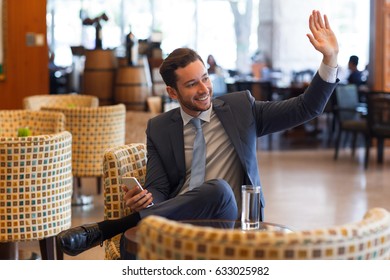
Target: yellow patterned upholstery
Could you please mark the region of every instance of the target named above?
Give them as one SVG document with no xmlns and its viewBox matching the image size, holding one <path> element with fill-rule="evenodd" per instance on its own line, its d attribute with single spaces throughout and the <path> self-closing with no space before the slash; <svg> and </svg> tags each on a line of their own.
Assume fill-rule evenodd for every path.
<svg viewBox="0 0 390 280">
<path fill-rule="evenodd" d="M 135 144 L 121 145 L 107 150 L 104 155 L 103 166 L 104 198 L 104 203 L 105 207 L 104 214 L 104 219 L 117 219 L 130 214 L 130 208 L 123 208 L 123 195 L 121 187 L 123 175 L 136 177 L 141 184 L 143 185 L 145 181 L 146 169 L 146 145 L 142 143 Z M 120 235 L 118 235 L 113 238 L 105 241 L 105 259 L 119 259 L 120 257 L 119 245 Z"/>
<path fill-rule="evenodd" d="M 125 124 L 126 110 L 123 104 L 104 106 L 93 108 L 80 107 L 76 108 L 64 108 L 42 107 L 42 111 L 54 111 L 61 112 L 66 116 L 65 129 L 71 132 L 73 137 L 72 152 L 72 162 L 73 176 L 78 177 L 102 177 L 102 160 L 105 150 L 112 147 L 124 144 L 125 138 Z"/>
<path fill-rule="evenodd" d="M 25 97 L 23 100 L 23 108 L 29 110 L 34 110 L 36 111 L 41 109 L 41 107 L 61 107 L 65 108 L 74 107 L 99 107 L 99 99 L 95 96 L 88 95 L 70 94 L 53 94 L 51 95 L 36 95 Z"/>
<path fill-rule="evenodd" d="M 61 231 L 70 228 L 71 224 L 72 169 L 72 136 L 68 131 L 63 131 L 65 118 L 63 114 L 52 112 L 41 112 L 17 110 L 0 111 L 0 125 L 2 132 L 0 132 L 0 242 L 13 243 L 23 241 L 40 241 L 42 259 L 55 259 L 54 251 L 55 237 Z M 33 135 L 26 137 L 17 137 L 17 127 L 30 127 Z"/>
<path fill-rule="evenodd" d="M 321 229 L 291 232 L 275 232 L 230 230 L 196 226 L 168 220 L 162 217 L 150 216 L 141 221 L 137 232 L 138 244 L 138 259 L 252 259 L 288 259 L 390 259 L 390 214 L 387 210 L 380 208 L 374 208 L 369 210 L 361 221 L 344 225 Z"/>
<path fill-rule="evenodd" d="M 65 116 L 60 113 L 44 112 L 24 110 L 0 110 L 0 136 L 7 137 L 16 137 L 18 134 L 18 129 L 22 127 L 28 127 L 31 131 L 32 135 L 42 135 L 56 133 L 64 131 L 65 127 Z"/>
</svg>

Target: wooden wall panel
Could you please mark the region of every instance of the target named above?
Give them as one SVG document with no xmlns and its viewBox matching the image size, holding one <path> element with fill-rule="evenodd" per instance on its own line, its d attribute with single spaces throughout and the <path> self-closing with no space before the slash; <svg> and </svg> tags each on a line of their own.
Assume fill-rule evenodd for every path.
<svg viewBox="0 0 390 280">
<path fill-rule="evenodd" d="M 371 0 L 370 37 L 370 46 L 369 85 L 372 90 L 377 91 L 385 91 L 390 92 L 390 0 Z"/>
<path fill-rule="evenodd" d="M 389 92 L 390 92 L 390 6 L 388 3 L 385 8 L 382 10 L 384 11 L 383 20 L 384 24 L 383 25 L 384 29 L 382 34 L 384 39 L 383 46 L 383 54 L 384 52 L 383 59 L 383 90 Z"/>
<path fill-rule="evenodd" d="M 25 96 L 37 94 L 48 94 L 49 90 L 48 50 L 46 35 L 46 0 L 7 0 L 7 38 L 5 42 L 6 46 L 6 81 L 0 81 L 0 109 L 22 109 L 22 101 Z M 26 37 L 27 33 L 40 34 L 43 38 L 43 45 L 26 46 Z"/>
</svg>

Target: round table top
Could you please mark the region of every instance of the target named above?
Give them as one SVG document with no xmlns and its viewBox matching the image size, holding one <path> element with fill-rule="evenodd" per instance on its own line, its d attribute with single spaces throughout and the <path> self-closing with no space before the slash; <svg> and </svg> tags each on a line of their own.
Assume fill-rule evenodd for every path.
<svg viewBox="0 0 390 280">
<path fill-rule="evenodd" d="M 230 220 L 189 220 L 187 221 L 181 221 L 182 223 L 186 223 L 191 224 L 197 226 L 205 226 L 222 229 L 241 229 L 241 225 L 242 225 L 241 221 L 237 220 L 234 221 Z M 286 226 L 284 225 L 274 223 L 264 222 L 260 222 L 259 228 L 253 230 L 258 231 L 267 231 L 288 232 L 292 232 L 292 230 Z"/>
<path fill-rule="evenodd" d="M 228 220 L 188 220 L 179 222 L 184 223 L 191 224 L 197 226 L 204 226 L 228 230 L 241 229 L 241 221 L 237 220 L 238 221 Z M 133 254 L 135 255 L 137 251 L 137 233 L 138 227 L 133 227 L 129 229 L 124 233 L 124 246 L 126 249 L 127 253 Z M 260 225 L 258 229 L 247 230 L 250 231 L 264 231 L 289 232 L 293 232 L 293 230 L 284 225 L 274 223 L 264 222 L 260 222 Z"/>
</svg>

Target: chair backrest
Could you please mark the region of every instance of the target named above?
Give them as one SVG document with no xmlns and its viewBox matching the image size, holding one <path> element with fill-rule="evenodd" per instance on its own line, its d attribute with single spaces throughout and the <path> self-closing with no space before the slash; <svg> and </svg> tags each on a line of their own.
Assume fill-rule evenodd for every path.
<svg viewBox="0 0 390 280">
<path fill-rule="evenodd" d="M 65 130 L 65 117 L 63 113 L 57 112 L 43 112 L 39 111 L 19 110 L 0 110 L 0 135 L 10 137 L 16 137 L 18 133 L 18 129 L 21 128 L 27 127 L 30 129 L 32 136 L 37 135 L 43 135 L 56 133 L 61 132 Z"/>
<path fill-rule="evenodd" d="M 137 258 L 142 259 L 268 259 L 383 259 L 390 259 L 390 213 L 382 208 L 374 208 L 369 210 L 361 221 L 344 225 L 322 229 L 306 230 L 291 232 L 244 231 L 237 229 L 220 229 L 209 227 L 202 227 L 178 222 L 155 216 L 149 216 L 141 220 L 137 233 L 138 245 L 138 251 Z"/>
<path fill-rule="evenodd" d="M 351 120 L 359 118 L 359 113 L 356 111 L 359 106 L 359 98 L 358 89 L 356 85 L 352 84 L 342 85 L 341 84 L 336 87 L 335 92 L 335 99 L 337 111 L 337 115 L 340 121 Z"/>
<path fill-rule="evenodd" d="M 104 201 L 104 219 L 117 219 L 130 214 L 130 209 L 125 207 L 124 208 L 123 193 L 121 188 L 122 180 L 122 176 L 127 176 L 136 177 L 141 184 L 144 185 L 146 173 L 146 164 L 147 158 L 146 145 L 143 143 L 132 143 L 134 144 L 121 145 L 109 149 L 104 153 L 103 162 Z M 119 246 L 120 235 L 115 237 L 110 239 L 105 242 L 105 259 L 120 259 Z"/>
<path fill-rule="evenodd" d="M 370 131 L 371 135 L 375 137 L 381 137 L 390 138 L 390 93 L 374 93 L 372 94 L 368 94 L 368 124 Z"/>
<path fill-rule="evenodd" d="M 295 83 L 299 84 L 302 83 L 309 83 L 312 79 L 315 73 L 316 72 L 311 69 L 308 69 L 304 70 L 296 72 L 295 71 L 292 73 L 293 79 L 292 77 L 292 82 Z"/>
<path fill-rule="evenodd" d="M 71 224 L 72 169 L 72 135 L 66 131 L 58 133 L 25 137 L 0 137 L 0 242 L 12 242 L 38 240 L 56 235 L 63 230 L 70 228 Z"/>
<path fill-rule="evenodd" d="M 73 138 L 72 151 L 73 149 L 72 160 L 73 175 L 76 177 L 100 177 L 102 174 L 102 160 L 105 150 L 111 147 L 125 144 L 125 129 L 126 109 L 123 104 L 116 104 L 118 105 L 104 106 L 93 108 L 81 107 L 67 108 L 41 107 L 42 111 L 60 112 L 64 114 L 66 118 L 65 125 L 65 129 L 72 133 Z"/>
<path fill-rule="evenodd" d="M 23 100 L 23 108 L 29 110 L 39 110 L 43 107 L 62 107 L 66 108 L 71 107 L 99 107 L 99 101 L 98 97 L 89 95 L 84 95 L 69 93 L 71 94 L 62 94 L 40 95 L 36 95 L 25 97 Z"/>
</svg>

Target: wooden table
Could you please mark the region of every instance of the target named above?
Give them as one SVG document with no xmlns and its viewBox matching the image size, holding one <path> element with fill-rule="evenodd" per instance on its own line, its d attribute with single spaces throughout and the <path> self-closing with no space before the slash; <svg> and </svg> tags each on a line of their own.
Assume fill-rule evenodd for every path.
<svg viewBox="0 0 390 280">
<path fill-rule="evenodd" d="M 206 226 L 216 228 L 224 229 L 228 230 L 241 229 L 241 221 L 221 220 L 193 220 L 189 221 L 182 221 L 182 223 L 188 223 L 197 226 Z M 134 256 L 137 254 L 138 245 L 137 234 L 138 227 L 134 227 L 129 229 L 125 232 L 123 237 L 124 247 L 126 251 L 126 254 Z M 275 223 L 261 222 L 259 229 L 256 229 L 256 231 L 266 231 L 287 232 L 293 232 L 293 230 L 284 225 L 276 224 Z"/>
</svg>

